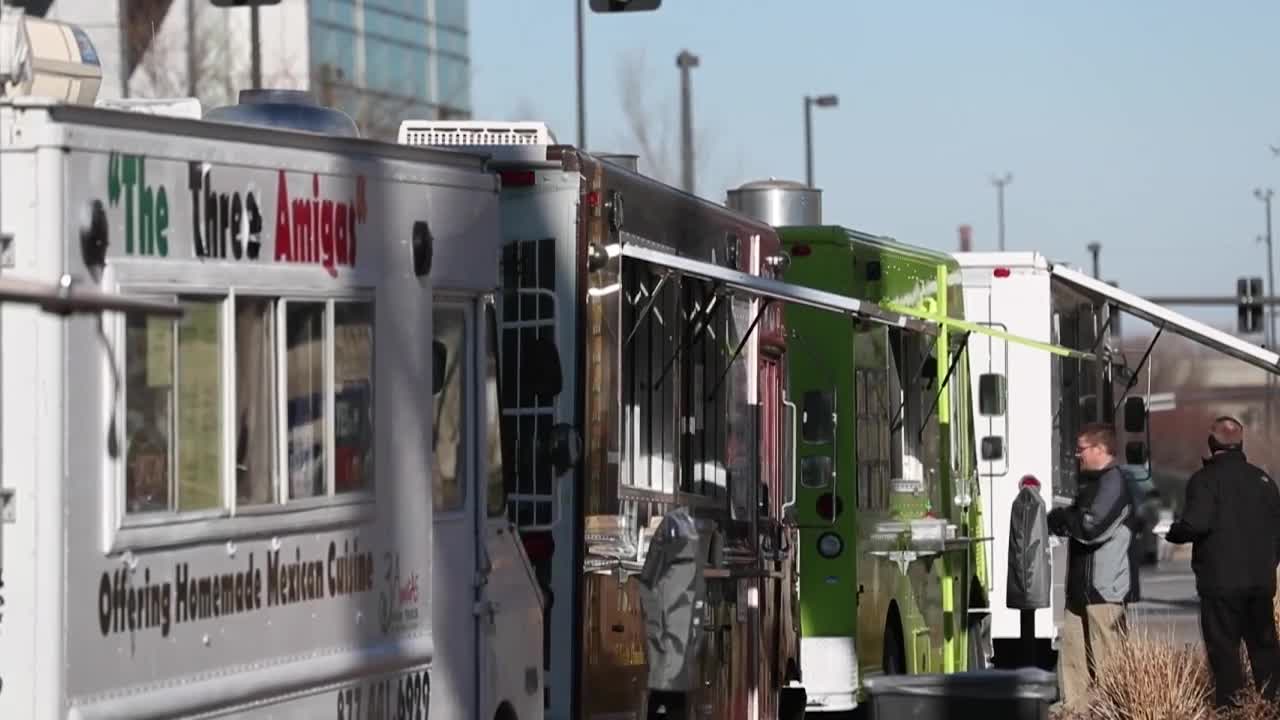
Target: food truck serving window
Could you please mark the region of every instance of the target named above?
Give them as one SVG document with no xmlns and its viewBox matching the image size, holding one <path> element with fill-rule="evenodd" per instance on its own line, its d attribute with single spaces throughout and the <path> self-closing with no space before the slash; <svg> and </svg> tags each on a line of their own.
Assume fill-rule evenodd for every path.
<svg viewBox="0 0 1280 720">
<path fill-rule="evenodd" d="M 180 322 L 134 314 L 125 316 L 122 417 L 124 508 L 127 517 L 162 518 L 168 515 L 226 515 L 307 501 L 322 503 L 337 496 L 373 489 L 373 303 L 365 299 L 293 299 L 263 296 L 238 295 L 215 297 L 180 297 L 190 310 Z"/>
</svg>

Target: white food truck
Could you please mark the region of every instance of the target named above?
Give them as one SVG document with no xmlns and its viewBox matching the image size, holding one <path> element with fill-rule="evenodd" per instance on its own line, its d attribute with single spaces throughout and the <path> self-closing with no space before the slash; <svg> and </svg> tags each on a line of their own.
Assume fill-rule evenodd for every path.
<svg viewBox="0 0 1280 720">
<path fill-rule="evenodd" d="M 1023 658 L 1021 612 L 1005 606 L 1010 511 L 1023 477 L 1030 475 L 1040 481 L 1040 492 L 1047 508 L 1070 503 L 1076 488 L 1075 434 L 1084 422 L 1114 422 L 1120 441 L 1122 470 L 1129 474 L 1139 492 L 1149 475 L 1149 425 L 1148 421 L 1149 375 L 1141 375 L 1156 341 L 1167 331 L 1271 372 L 1277 372 L 1280 355 L 1159 306 L 1036 252 L 957 252 L 962 271 L 966 320 L 1043 342 L 1052 343 L 1094 355 L 1098 361 L 1062 357 L 986 336 L 969 337 L 972 390 L 978 412 L 975 425 L 986 532 L 992 539 L 988 573 L 991 583 L 988 609 L 996 661 L 1001 667 L 1031 662 L 1046 668 L 1054 667 L 1064 604 L 1067 543 L 1051 537 L 1052 607 L 1034 611 L 1035 658 Z M 1112 342 L 1112 330 L 1124 313 L 1150 324 L 1156 333 L 1141 357 L 1126 357 Z M 1134 573 L 1142 553 L 1133 553 Z M 1148 516 L 1148 532 L 1155 520 Z"/>
<path fill-rule="evenodd" d="M 361 140 L 349 118 L 286 93 L 259 90 L 200 119 L 92 106 L 101 74 L 89 39 L 74 26 L 29 18 L 5 5 L 0 25 L 0 300 L 0 326 L 0 718 L 13 718 L 542 718 L 542 607 L 530 566 L 505 514 L 508 468 L 501 439 L 493 302 L 501 240 L 498 180 L 482 155 Z M 61 313 L 95 307 L 114 312 Z"/>
</svg>

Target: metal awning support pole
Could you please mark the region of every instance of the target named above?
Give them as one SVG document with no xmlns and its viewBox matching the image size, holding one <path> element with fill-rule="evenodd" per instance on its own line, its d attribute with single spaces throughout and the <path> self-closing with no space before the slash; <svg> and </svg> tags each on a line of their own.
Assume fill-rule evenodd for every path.
<svg viewBox="0 0 1280 720">
<path fill-rule="evenodd" d="M 92 287 L 84 287 L 71 275 L 63 275 L 57 284 L 52 285 L 9 277 L 0 276 L 0 302 L 14 302 L 22 304 L 37 305 L 46 312 L 62 315 L 77 313 L 94 313 L 108 311 L 141 313 L 179 318 L 186 313 L 180 304 L 145 299 L 105 292 Z"/>
<path fill-rule="evenodd" d="M 753 320 L 730 356 L 727 363 L 716 384 L 706 398 L 707 402 L 714 399 L 732 367 L 732 365 L 754 332 L 765 311 L 772 303 L 772 299 L 764 299 Z"/>
<path fill-rule="evenodd" d="M 1113 414 L 1118 411 L 1127 396 L 1128 392 L 1136 385 L 1142 369 L 1149 358 L 1156 344 L 1164 330 L 1163 325 L 1158 327 L 1155 335 L 1143 355 L 1138 364 L 1127 381 L 1125 388 L 1113 410 Z"/>
<path fill-rule="evenodd" d="M 683 350 L 701 337 L 702 334 L 710 324 L 714 311 L 718 305 L 720 285 L 716 283 L 712 289 L 712 298 L 702 311 L 700 316 L 695 315 L 693 324 L 664 367 L 662 372 L 654 385 L 655 388 L 661 386 Z"/>
<path fill-rule="evenodd" d="M 637 317 L 634 321 L 632 329 L 623 343 L 623 347 L 627 346 L 633 338 L 643 321 L 656 303 L 660 293 L 672 273 L 669 272 L 663 275 L 650 293 L 650 298 Z"/>
</svg>

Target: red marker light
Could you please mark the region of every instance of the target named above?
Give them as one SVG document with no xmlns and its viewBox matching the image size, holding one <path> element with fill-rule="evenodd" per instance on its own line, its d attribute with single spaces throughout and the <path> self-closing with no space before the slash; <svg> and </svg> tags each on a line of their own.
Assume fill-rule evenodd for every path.
<svg viewBox="0 0 1280 720">
<path fill-rule="evenodd" d="M 820 517 L 828 522 L 832 521 L 842 513 L 842 502 L 829 491 L 820 496 L 817 501 L 817 511 Z"/>
<path fill-rule="evenodd" d="M 791 247 L 791 253 L 792 257 L 805 257 L 811 255 L 811 247 L 807 244 L 796 244 Z"/>
<path fill-rule="evenodd" d="M 549 559 L 554 551 L 554 541 L 550 533 L 546 532 L 521 533 L 521 539 L 530 562 L 534 563 Z"/>
<path fill-rule="evenodd" d="M 993 272 L 994 277 L 999 278 L 1006 278 L 1010 276 L 1011 272 L 1009 268 L 1003 267 L 996 267 Z"/>
<path fill-rule="evenodd" d="M 535 175 L 533 171 L 520 171 L 509 170 L 500 172 L 500 176 L 503 187 L 526 187 L 535 185 Z"/>
<path fill-rule="evenodd" d="M 594 208 L 598 207 L 600 203 L 600 193 L 596 191 L 592 191 L 587 194 L 587 202 L 590 208 Z"/>
</svg>

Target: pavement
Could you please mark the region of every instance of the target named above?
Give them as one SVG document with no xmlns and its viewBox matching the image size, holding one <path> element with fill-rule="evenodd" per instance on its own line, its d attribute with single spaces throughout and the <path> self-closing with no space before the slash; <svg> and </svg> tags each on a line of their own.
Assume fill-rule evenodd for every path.
<svg viewBox="0 0 1280 720">
<path fill-rule="evenodd" d="M 1190 547 L 1163 546 L 1159 563 L 1154 566 L 1143 566 L 1140 575 L 1142 601 L 1130 605 L 1129 620 L 1134 628 L 1141 628 L 1161 639 L 1168 639 L 1177 644 L 1189 643 L 1199 646 L 1203 643 L 1199 627 L 1199 605 L 1190 563 Z"/>
<path fill-rule="evenodd" d="M 1140 571 L 1142 600 L 1129 606 L 1129 619 L 1132 629 L 1144 630 L 1161 639 L 1167 639 L 1178 644 L 1187 643 L 1200 647 L 1203 643 L 1199 627 L 1199 604 L 1190 563 L 1190 546 L 1174 546 L 1161 541 L 1158 564 L 1144 566 Z M 870 714 L 864 706 L 856 712 L 817 716 L 831 720 L 866 720 Z"/>
<path fill-rule="evenodd" d="M 1196 578 L 1192 573 L 1192 557 L 1189 546 L 1177 546 L 1161 541 L 1160 558 L 1156 565 L 1144 565 L 1140 573 L 1143 600 L 1129 605 L 1129 622 L 1132 628 L 1145 630 L 1158 638 L 1177 643 L 1189 643 L 1199 647 L 1203 643 L 1199 629 L 1199 601 L 1196 595 Z M 866 720 L 869 714 L 867 706 L 846 714 L 832 714 L 816 715 L 826 720 Z"/>
</svg>

